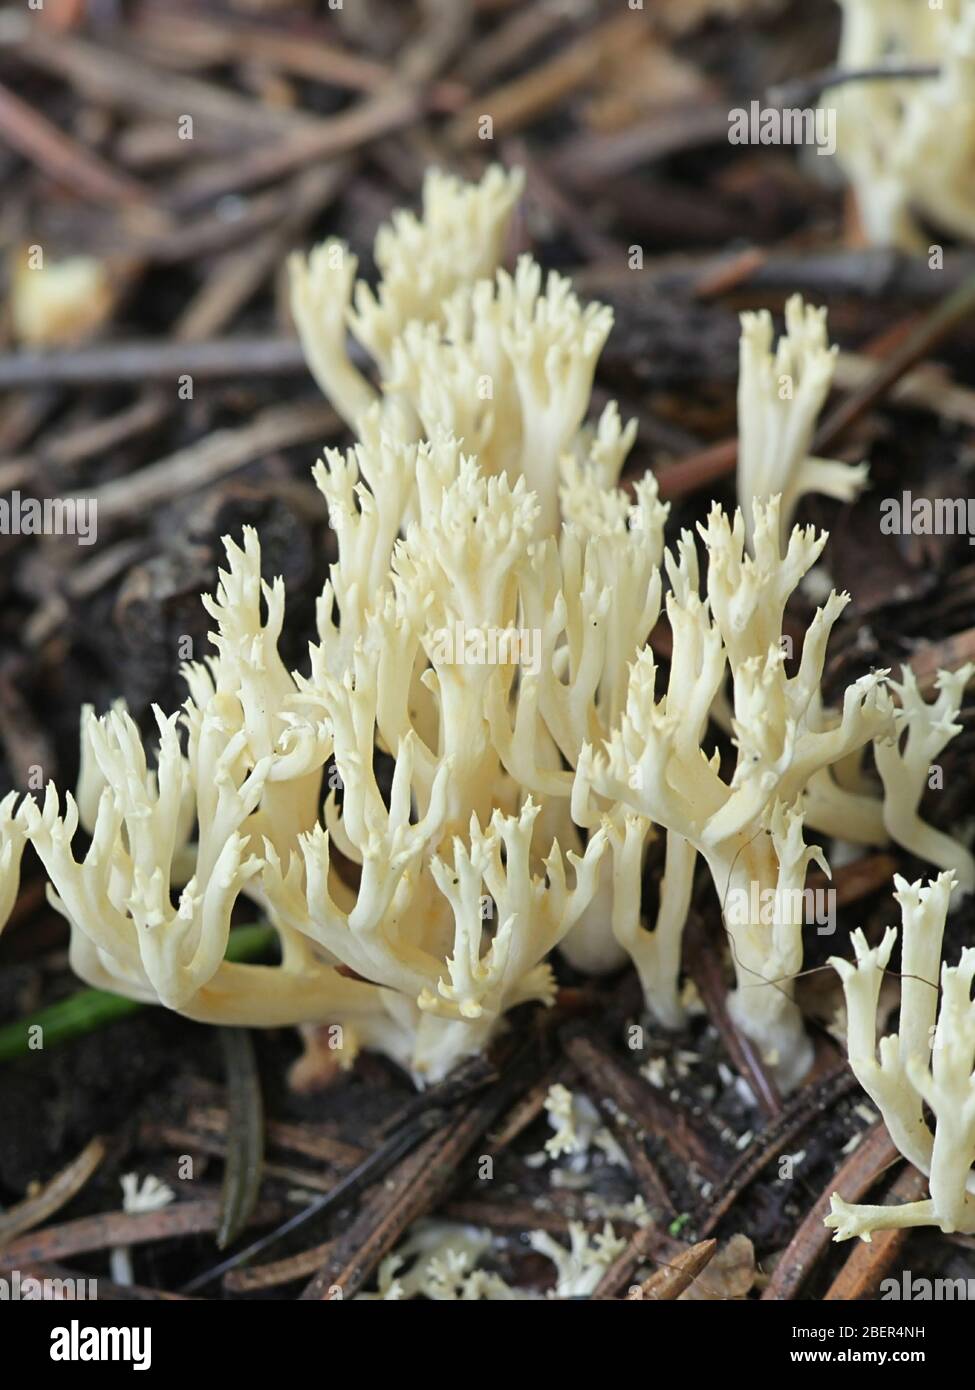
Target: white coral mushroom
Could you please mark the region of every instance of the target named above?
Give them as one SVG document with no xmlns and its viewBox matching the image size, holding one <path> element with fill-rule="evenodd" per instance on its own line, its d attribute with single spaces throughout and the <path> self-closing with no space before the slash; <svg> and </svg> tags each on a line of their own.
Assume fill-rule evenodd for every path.
<svg viewBox="0 0 975 1390">
<path fill-rule="evenodd" d="M 901 681 L 890 683 L 900 703 L 895 712 L 896 738 L 875 743 L 875 758 L 884 786 L 883 815 L 887 830 L 896 842 L 939 868 L 954 870 L 961 893 L 975 892 L 975 857 L 953 836 L 938 831 L 921 820 L 918 809 L 935 760 L 962 728 L 957 719 L 965 689 L 975 673 L 975 664 L 969 663 L 955 671 L 939 671 L 936 677 L 937 696 L 932 703 L 925 702 L 911 668 L 903 667 Z"/>
<path fill-rule="evenodd" d="M 513 275 L 498 267 L 506 228 L 523 183 L 521 171 L 506 173 L 495 165 L 473 186 L 433 171 L 426 177 L 421 218 L 400 210 L 376 238 L 375 259 L 382 276 L 376 293 L 355 279 L 356 261 L 342 244 L 331 240 L 290 262 L 292 307 L 310 369 L 340 414 L 361 433 L 376 410 L 383 429 L 407 440 L 449 432 L 476 454 L 483 474 L 525 477 L 538 499 L 537 532 L 542 536 L 558 534 L 560 465 L 566 456 L 584 457 L 603 486 L 614 485 L 636 431 L 632 421 L 623 429 L 614 403 L 606 407 L 594 430 L 585 425 L 597 360 L 612 326 L 613 314 L 605 305 L 580 303 L 568 279 L 552 271 L 546 278 L 531 256 L 521 256 Z M 350 360 L 345 343 L 346 326 L 374 359 L 381 387 L 378 392 Z"/>
<path fill-rule="evenodd" d="M 349 358 L 346 339 L 349 328 L 386 376 L 390 367 L 394 345 L 409 323 L 439 324 L 445 302 L 459 286 L 493 274 L 501 256 L 507 226 L 524 181 L 520 170 L 508 173 L 493 165 L 474 186 L 434 169 L 424 179 L 421 216 L 400 209 L 377 233 L 373 256 L 382 277 L 376 293 L 356 278 L 357 260 L 343 243 L 332 238 L 316 247 L 307 259 L 296 253 L 289 262 L 292 309 L 308 363 L 320 387 L 349 425 L 357 427 L 362 416 L 380 396 Z"/>
<path fill-rule="evenodd" d="M 603 1230 L 591 1237 L 582 1222 L 572 1221 L 569 1225 L 570 1245 L 568 1249 L 546 1232 L 536 1231 L 530 1233 L 529 1239 L 532 1249 L 547 1257 L 556 1267 L 556 1286 L 551 1296 L 560 1299 L 589 1298 L 594 1292 L 607 1269 L 626 1247 L 626 1241 L 616 1235 L 611 1223 L 605 1222 Z"/>
<path fill-rule="evenodd" d="M 899 1206 L 853 1206 L 834 1193 L 831 1215 L 825 1219 L 839 1241 L 857 1235 L 868 1241 L 873 1230 L 934 1224 L 946 1232 L 975 1232 L 975 1081 L 975 1009 L 970 994 L 975 971 L 975 948 L 964 948 L 957 967 L 941 966 L 941 1003 L 938 1009 L 938 966 L 954 875 L 949 870 L 925 886 L 894 877 L 902 913 L 900 1031 L 876 1041 L 879 989 L 898 933 L 891 926 L 879 946 L 870 949 L 861 931 L 853 934 L 855 965 L 837 956 L 829 960 L 842 979 L 848 1016 L 848 1047 L 851 1069 L 878 1109 L 899 1152 L 929 1179 L 930 1199 Z M 923 1106 L 928 1105 L 936 1121 L 933 1135 L 925 1119 Z"/>
<path fill-rule="evenodd" d="M 20 863 L 25 843 L 25 832 L 22 815 L 15 811 L 18 794 L 11 792 L 0 801 L 0 932 L 6 924 L 16 901 L 19 884 Z"/>
<path fill-rule="evenodd" d="M 650 647 L 641 651 L 632 668 L 625 712 L 600 754 L 587 747 L 578 761 L 573 812 L 581 824 L 592 812 L 591 793 L 624 805 L 676 835 L 680 858 L 673 867 L 685 903 L 695 852 L 705 857 L 716 887 L 731 940 L 738 985 L 730 1003 L 737 1022 L 762 1049 L 785 1090 L 797 1085 L 812 1057 L 792 995 L 791 979 L 801 965 L 803 919 L 793 905 L 801 898 L 807 863 L 821 854 L 803 844 L 801 798 L 814 775 L 891 729 L 890 699 L 883 690 L 883 672 L 867 676 L 848 687 L 839 721 L 826 728 L 820 716 L 819 690 L 829 633 L 847 599 L 834 593 L 808 628 L 797 674 L 786 676 L 781 638 L 782 615 L 788 595 L 818 553 L 824 539 L 795 528 L 783 555 L 778 546 L 779 500 L 755 505 L 755 556 L 747 555 L 741 513 L 731 525 L 717 507 L 701 530 L 708 552 L 707 602 L 699 597 L 697 555 L 688 532 L 667 564 L 673 588 L 666 604 L 674 641 L 667 691 L 658 697 L 656 664 Z M 728 665 L 732 676 L 736 765 L 729 781 L 721 777 L 717 755 L 708 757 L 701 746 L 707 715 Z M 651 980 L 659 963 L 655 939 L 631 923 L 625 939 L 636 960 L 651 952 L 641 976 Z M 668 968 L 676 972 L 676 951 L 668 950 Z"/>
<path fill-rule="evenodd" d="M 887 63 L 893 67 L 932 64 L 939 68 L 936 76 L 843 83 L 831 97 L 838 114 L 837 155 L 856 191 L 861 219 L 868 241 L 914 252 L 928 247 L 917 217 L 919 213 L 937 227 L 970 240 L 975 234 L 975 195 L 971 175 L 975 151 L 975 9 L 969 0 L 946 0 L 938 5 L 901 0 L 891 4 L 872 0 L 841 0 L 844 15 L 838 66 L 853 73 Z"/>
<path fill-rule="evenodd" d="M 854 500 L 866 483 L 867 465 L 856 466 L 809 456 L 818 418 L 832 384 L 837 348 L 829 346 L 826 328 L 826 309 L 806 305 L 799 294 L 791 296 L 785 304 L 786 333 L 779 339 L 773 356 L 773 324 L 768 310 L 742 314 L 739 350 L 738 413 L 739 438 L 737 476 L 738 502 L 745 520 L 748 545 L 752 545 L 753 500 L 765 502 L 774 495 L 782 495 L 780 518 L 785 537 L 800 497 L 814 491 L 846 501 Z"/>
</svg>

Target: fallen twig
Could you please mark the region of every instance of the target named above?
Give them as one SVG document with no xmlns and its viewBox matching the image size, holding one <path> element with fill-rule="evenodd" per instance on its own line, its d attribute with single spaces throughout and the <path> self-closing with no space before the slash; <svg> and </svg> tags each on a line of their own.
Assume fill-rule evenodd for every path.
<svg viewBox="0 0 975 1390">
<path fill-rule="evenodd" d="M 889 889 L 893 875 L 899 870 L 899 863 L 895 857 L 884 851 L 865 855 L 838 868 L 830 879 L 819 870 L 812 870 L 807 877 L 806 887 L 815 892 L 829 888 L 835 893 L 836 907 L 845 907 L 883 889 Z"/>
<path fill-rule="evenodd" d="M 404 1157 L 350 1228 L 339 1239 L 333 1252 L 302 1294 L 303 1299 L 332 1300 L 353 1297 L 414 1220 L 435 1207 L 445 1193 L 458 1179 L 458 1166 L 474 1144 L 519 1091 L 536 1078 L 538 1064 L 536 1040 L 505 1068 L 498 1083 L 469 1100 L 459 1114 L 443 1119 L 443 1112 L 429 1111 L 419 1119 L 440 1120 L 438 1128 L 415 1150 Z"/>
<path fill-rule="evenodd" d="M 222 160 L 188 176 L 170 191 L 166 205 L 175 211 L 187 211 L 227 194 L 238 193 L 283 177 L 301 168 L 350 153 L 378 137 L 403 128 L 423 114 L 425 97 L 413 87 L 393 84 L 389 89 L 367 97 L 350 110 L 323 119 L 311 130 L 298 130 L 278 139 L 275 143 L 250 149 L 237 160 Z"/>
<path fill-rule="evenodd" d="M 725 1179 L 709 1196 L 706 1213 L 696 1227 L 701 1236 L 710 1235 L 732 1208 L 743 1192 L 771 1162 L 830 1106 L 856 1086 L 856 1080 L 845 1065 L 814 1085 L 803 1088 L 790 1100 L 789 1104 L 755 1139 L 740 1157 Z"/>
<path fill-rule="evenodd" d="M 0 1259 L 0 1269 L 5 1270 L 21 1267 L 24 1261 L 59 1259 L 82 1253 L 124 1245 L 128 1246 L 181 1236 L 215 1231 L 221 1218 L 221 1204 L 216 1198 L 176 1203 L 155 1211 L 142 1213 L 109 1212 L 78 1219 L 23 1236 L 6 1247 Z M 264 1201 L 254 1210 L 249 1225 L 265 1226 L 279 1219 L 282 1211 L 281 1203 Z"/>
<path fill-rule="evenodd" d="M 883 396 L 917 363 L 926 357 L 948 337 L 959 325 L 975 313 L 975 275 L 973 275 L 932 309 L 917 327 L 878 367 L 875 373 L 859 388 L 853 392 L 821 423 L 813 442 L 813 451 L 820 456 L 857 420 Z"/>
<path fill-rule="evenodd" d="M 307 373 L 307 366 L 297 337 L 289 336 L 248 338 L 243 336 L 193 344 L 152 340 L 100 344 L 60 351 L 12 353 L 0 356 L 0 390 L 50 385 L 174 382 L 183 372 L 198 380 Z"/>
<path fill-rule="evenodd" d="M 311 440 L 321 440 L 338 431 L 341 422 L 324 402 L 299 403 L 267 408 L 250 423 L 237 429 L 219 429 L 196 443 L 129 475 L 111 481 L 94 490 L 91 498 L 96 504 L 100 522 L 142 513 L 170 497 L 191 493 L 275 450 Z"/>
<path fill-rule="evenodd" d="M 446 136 L 448 144 L 457 149 L 475 145 L 480 137 L 480 123 L 484 113 L 489 113 L 492 123 L 493 138 L 512 133 L 551 109 L 584 82 L 611 51 L 634 35 L 633 14 L 625 11 L 569 43 L 551 58 L 533 66 L 528 72 L 489 92 L 477 96 L 447 125 Z"/>
<path fill-rule="evenodd" d="M 191 50 L 215 65 L 256 60 L 281 71 L 308 78 L 317 82 L 351 90 L 376 90 L 391 80 L 391 70 L 384 64 L 360 55 L 313 32 L 285 33 L 279 27 L 249 22 L 236 16 L 174 12 L 170 6 L 142 5 L 137 16 L 135 35 L 153 48 L 169 49 L 181 57 Z"/>
<path fill-rule="evenodd" d="M 150 207 L 152 199 L 148 189 L 129 175 L 118 172 L 102 158 L 59 129 L 42 114 L 0 83 L 0 138 L 36 164 L 58 182 L 96 204 Z"/>
<path fill-rule="evenodd" d="M 225 1291 L 237 1293 L 250 1293 L 306 1279 L 322 1266 L 336 1246 L 337 1237 L 327 1242 L 278 1260 L 252 1266 L 231 1269 L 224 1274 L 222 1284 Z"/>
<path fill-rule="evenodd" d="M 720 960 L 704 940 L 704 924 L 695 913 L 690 917 L 690 948 L 687 952 L 688 969 L 731 1060 L 742 1077 L 748 1084 L 759 1105 L 766 1115 L 774 1117 L 781 1113 L 782 1103 L 775 1081 L 750 1039 L 735 1026 L 726 1004 L 727 992 Z"/>
<path fill-rule="evenodd" d="M 879 1124 L 866 1134 L 857 1147 L 836 1172 L 801 1224 L 777 1263 L 771 1278 L 761 1296 L 763 1300 L 790 1300 L 795 1298 L 812 1269 L 830 1243 L 831 1232 L 823 1223 L 830 1210 L 830 1199 L 833 1191 L 840 1191 L 847 1200 L 859 1200 L 869 1191 L 899 1155 L 884 1126 Z"/>
<path fill-rule="evenodd" d="M 975 658 L 975 627 L 970 627 L 939 642 L 922 646 L 913 654 L 907 663 L 917 678 L 919 686 L 926 695 L 934 688 L 937 674 L 941 669 L 954 670 Z"/>
<path fill-rule="evenodd" d="M 713 1181 L 717 1179 L 725 1164 L 705 1138 L 703 1132 L 685 1110 L 662 1096 L 637 1073 L 628 1070 L 619 1063 L 599 1036 L 591 1028 L 577 1028 L 565 1040 L 565 1050 L 583 1077 L 590 1095 L 606 1113 L 621 1112 L 637 1135 L 650 1134 L 670 1149 L 682 1163 L 696 1166 L 704 1176 Z"/>
<path fill-rule="evenodd" d="M 0 1214 L 0 1251 L 14 1239 L 50 1217 L 75 1196 L 85 1185 L 101 1163 L 107 1152 L 105 1141 L 95 1136 L 85 1147 L 78 1156 L 35 1194 Z"/>
<path fill-rule="evenodd" d="M 331 1167 L 347 1170 L 355 1167 L 366 1158 L 367 1150 L 358 1145 L 349 1143 L 322 1132 L 316 1126 L 270 1120 L 267 1125 L 267 1136 L 270 1143 L 279 1148 L 312 1158 Z M 191 1110 L 187 1121 L 191 1128 L 198 1128 L 215 1135 L 223 1135 L 226 1131 L 228 1120 L 227 1112 L 217 1107 L 204 1107 Z"/>
<path fill-rule="evenodd" d="M 669 1261 L 645 1280 L 642 1284 L 627 1295 L 627 1301 L 675 1301 L 708 1265 L 716 1252 L 718 1244 L 713 1238 L 695 1244 Z"/>
</svg>

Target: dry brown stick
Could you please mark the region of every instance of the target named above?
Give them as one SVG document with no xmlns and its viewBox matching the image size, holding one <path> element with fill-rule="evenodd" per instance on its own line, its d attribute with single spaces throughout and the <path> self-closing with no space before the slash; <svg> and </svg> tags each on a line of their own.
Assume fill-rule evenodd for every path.
<svg viewBox="0 0 975 1390">
<path fill-rule="evenodd" d="M 502 1118 L 497 1130 L 490 1135 L 489 1153 L 496 1155 L 506 1148 L 541 1115 L 550 1088 L 555 1085 L 567 1084 L 575 1070 L 565 1059 L 561 1059 L 522 1096 Z"/>
<path fill-rule="evenodd" d="M 413 87 L 394 85 L 389 89 L 366 98 L 349 110 L 321 120 L 313 131 L 298 131 L 280 138 L 272 144 L 250 150 L 238 160 L 224 160 L 205 168 L 174 185 L 166 201 L 168 206 L 177 211 L 187 211 L 230 193 L 238 193 L 283 177 L 314 162 L 328 160 L 352 152 L 380 136 L 402 128 L 417 119 L 424 110 L 425 96 Z"/>
<path fill-rule="evenodd" d="M 773 1118 L 782 1111 L 782 1102 L 775 1080 L 749 1038 L 735 1026 L 727 1007 L 727 991 L 720 959 L 704 940 L 704 924 L 694 913 L 689 920 L 690 930 L 686 957 L 689 971 L 729 1056 L 739 1073 L 747 1082 L 763 1112 Z M 762 982 L 762 987 L 773 988 L 777 986 Z"/>
<path fill-rule="evenodd" d="M 391 71 L 386 65 L 325 39 L 315 31 L 285 32 L 277 25 L 259 24 L 233 17 L 176 12 L 168 5 L 141 5 L 134 30 L 136 37 L 153 49 L 170 49 L 181 55 L 193 52 L 215 65 L 255 60 L 279 71 L 350 90 L 376 90 L 391 80 Z"/>
<path fill-rule="evenodd" d="M 150 1142 L 174 1149 L 180 1153 L 193 1153 L 204 1154 L 224 1159 L 228 1152 L 227 1140 L 219 1134 L 198 1132 L 189 1126 L 162 1123 L 158 1125 L 148 1124 L 142 1130 L 143 1137 Z M 266 1176 L 286 1183 L 293 1188 L 298 1188 L 312 1192 L 328 1192 L 335 1186 L 336 1175 L 327 1176 L 318 1172 L 289 1165 L 265 1162 L 262 1169 Z"/>
<path fill-rule="evenodd" d="M 945 367 L 938 363 L 923 363 L 905 374 L 890 390 L 888 400 L 891 407 L 926 410 L 946 420 L 975 427 L 975 391 L 966 386 L 959 385 Z M 840 353 L 835 360 L 834 383 L 840 390 L 851 391 L 861 388 L 875 375 L 877 367 L 876 359 L 855 353 Z"/>
<path fill-rule="evenodd" d="M 82 197 L 94 203 L 127 206 L 151 204 L 151 197 L 148 189 L 129 175 L 121 173 L 77 140 L 63 132 L 37 110 L 0 83 L 0 138 L 39 167 L 47 174 Z"/>
<path fill-rule="evenodd" d="M 638 1131 L 629 1117 L 614 1107 L 603 1107 L 605 1117 L 614 1137 L 625 1154 L 639 1193 L 654 1218 L 668 1221 L 676 1219 L 678 1212 L 662 1175 L 644 1147 L 642 1131 Z"/>
<path fill-rule="evenodd" d="M 619 132 L 572 137 L 564 142 L 548 162 L 549 171 L 556 180 L 576 190 L 589 190 L 640 165 L 689 149 L 718 142 L 728 137 L 728 103 L 715 103 L 672 107 L 665 113 L 634 124 Z"/>
<path fill-rule="evenodd" d="M 446 1219 L 499 1231 L 521 1233 L 535 1229 L 544 1230 L 557 1235 L 566 1235 L 572 1218 L 558 1211 L 537 1210 L 530 1201 L 504 1200 L 456 1199 L 443 1204 L 442 1213 Z M 583 1219 L 582 1224 L 592 1231 L 600 1230 L 604 1222 L 593 1219 Z"/>
<path fill-rule="evenodd" d="M 448 123 L 445 133 L 446 142 L 456 150 L 476 145 L 480 137 L 481 116 L 491 116 L 493 138 L 512 133 L 549 111 L 590 77 L 614 46 L 618 46 L 623 36 L 634 34 L 633 13 L 625 12 L 607 20 L 599 27 L 570 42 L 553 57 L 535 66 L 528 72 L 493 90 L 475 98 Z"/>
<path fill-rule="evenodd" d="M 237 1293 L 248 1293 L 279 1286 L 308 1278 L 329 1259 L 337 1243 L 337 1237 L 329 1241 L 287 1257 L 252 1266 L 228 1270 L 223 1277 L 222 1283 L 225 1291 Z"/>
<path fill-rule="evenodd" d="M 168 402 L 161 402 L 157 393 L 149 391 L 111 415 L 56 433 L 49 432 L 46 438 L 36 445 L 31 462 L 62 468 L 75 466 L 99 453 L 103 453 L 154 429 L 168 408 Z"/>
<path fill-rule="evenodd" d="M 181 137 L 179 125 L 168 116 L 137 116 L 127 125 L 118 131 L 112 145 L 113 158 L 126 170 L 147 175 L 175 165 L 179 166 L 197 159 L 211 158 L 233 152 L 238 147 L 226 128 L 208 130 L 205 134 L 195 129 L 192 142 Z"/>
<path fill-rule="evenodd" d="M 627 1117 L 636 1131 L 651 1134 L 663 1143 L 684 1163 L 695 1165 L 707 1179 L 717 1181 L 723 1165 L 700 1128 L 683 1108 L 664 1098 L 637 1073 L 624 1068 L 593 1029 L 577 1027 L 573 1033 L 566 1033 L 564 1046 L 566 1052 L 582 1075 L 591 1098 L 610 1114 L 614 1106 Z"/>
<path fill-rule="evenodd" d="M 860 388 L 849 395 L 822 423 L 814 439 L 812 449 L 820 455 L 914 366 L 933 351 L 963 322 L 975 313 L 975 275 L 973 275 L 929 312 L 918 326 L 878 367 L 876 371 Z"/>
<path fill-rule="evenodd" d="M 50 1217 L 75 1196 L 85 1185 L 101 1163 L 107 1151 L 105 1143 L 99 1136 L 90 1141 L 76 1158 L 63 1169 L 37 1193 L 0 1214 L 0 1251 L 17 1237 Z"/>
<path fill-rule="evenodd" d="M 710 1195 L 706 1214 L 697 1225 L 699 1235 L 709 1235 L 733 1207 L 743 1192 L 788 1144 L 792 1142 L 832 1104 L 856 1086 L 855 1079 L 845 1064 L 813 1085 L 805 1087 L 794 1095 L 787 1106 L 756 1138 L 738 1160 L 723 1182 Z"/>
<path fill-rule="evenodd" d="M 863 68 L 844 68 L 834 65 L 809 75 L 785 81 L 769 88 L 765 97 L 771 106 L 798 106 L 815 105 L 818 97 L 826 90 L 851 83 L 932 78 L 940 74 L 941 68 L 935 63 L 911 64 L 887 61 Z"/>
<path fill-rule="evenodd" d="M 472 0 L 419 0 L 419 9 L 426 19 L 417 37 L 404 46 L 397 60 L 397 78 L 418 85 L 428 85 L 440 72 L 463 44 L 470 31 L 474 16 Z"/>
<path fill-rule="evenodd" d="M 907 1229 L 877 1231 L 869 1243 L 858 1241 L 824 1296 L 823 1301 L 857 1301 L 871 1298 L 897 1258 L 910 1233 Z M 927 1190 L 928 1179 L 913 1167 L 908 1167 L 898 1177 L 888 1192 L 889 1205 L 912 1202 L 920 1199 Z"/>
<path fill-rule="evenodd" d="M 148 558 L 154 551 L 154 541 L 144 536 L 129 538 L 99 550 L 91 559 L 74 566 L 68 572 L 64 580 L 64 593 L 72 599 L 88 598 L 134 565 Z"/>
<path fill-rule="evenodd" d="M 24 1261 L 60 1259 L 81 1253 L 124 1245 L 128 1246 L 187 1235 L 215 1231 L 220 1217 L 220 1203 L 216 1198 L 176 1203 L 155 1211 L 142 1213 L 110 1212 L 77 1219 L 21 1237 L 7 1246 L 0 1257 L 0 1271 L 20 1267 Z M 282 1216 L 282 1204 L 275 1202 L 262 1202 L 254 1212 L 250 1224 L 257 1226 L 271 1224 Z"/>
<path fill-rule="evenodd" d="M 22 31 L 22 40 L 10 49 L 26 63 L 63 78 L 85 97 L 97 103 L 177 118 L 190 114 L 194 120 L 228 128 L 238 138 L 260 138 L 290 130 L 309 131 L 325 125 L 330 118 L 316 117 L 285 108 L 263 105 L 204 80 L 161 71 L 132 53 L 113 50 L 104 43 L 97 44 L 73 35 L 47 35 L 28 20 Z"/>
<path fill-rule="evenodd" d="M 210 276 L 205 279 L 198 294 L 176 322 L 174 333 L 181 341 L 205 341 L 224 329 L 282 261 L 291 243 L 311 220 L 337 195 L 349 173 L 349 161 L 341 160 L 329 165 L 309 169 L 296 176 L 289 188 L 286 211 L 278 223 L 248 245 L 224 257 Z"/>
<path fill-rule="evenodd" d="M 755 273 L 767 262 L 769 254 L 765 248 L 748 247 L 723 260 L 712 269 L 703 273 L 693 287 L 693 294 L 696 299 L 705 300 L 719 297 L 730 293 L 754 277 Z"/>
<path fill-rule="evenodd" d="M 329 1301 L 353 1297 L 415 1219 L 435 1208 L 459 1177 L 458 1168 L 471 1149 L 518 1092 L 537 1078 L 537 1038 L 533 1049 L 526 1048 L 509 1063 L 498 1083 L 476 1094 L 409 1153 L 387 1174 L 352 1225 L 337 1239 L 334 1250 L 302 1294 L 303 1299 Z"/>
<path fill-rule="evenodd" d="M 868 1192 L 891 1165 L 899 1159 L 899 1154 L 882 1123 L 870 1130 L 836 1172 L 801 1224 L 777 1263 L 771 1278 L 761 1296 L 763 1300 L 776 1301 L 796 1298 L 807 1277 L 830 1243 L 832 1233 L 823 1223 L 830 1210 L 830 1200 L 833 1192 L 840 1191 L 847 1200 L 857 1201 Z"/>
<path fill-rule="evenodd" d="M 627 1295 L 627 1301 L 672 1301 L 677 1299 L 708 1265 L 716 1252 L 718 1243 L 712 1238 L 695 1244 L 676 1256 L 646 1279 L 642 1284 Z"/>
<path fill-rule="evenodd" d="M 402 1160 L 385 1179 L 348 1232 L 339 1237 L 325 1262 L 302 1294 L 302 1299 L 332 1301 L 354 1296 L 380 1261 L 392 1248 L 412 1223 L 435 1205 L 453 1176 L 448 1149 L 448 1131 L 443 1127 L 428 1138 Z M 462 1140 L 468 1139 L 468 1131 L 462 1120 L 458 1129 Z"/>
<path fill-rule="evenodd" d="M 91 493 L 101 522 L 146 512 L 169 497 L 194 491 L 270 452 L 299 443 L 327 438 L 341 427 L 338 419 L 324 402 L 299 402 L 292 404 L 269 407 L 245 427 L 216 430 L 197 442 L 135 472 L 104 484 Z"/>
<path fill-rule="evenodd" d="M 52 385 L 94 384 L 99 385 L 128 382 L 173 381 L 183 371 L 200 380 L 239 377 L 308 373 L 299 339 L 292 335 L 276 337 L 230 337 L 197 344 L 184 344 L 162 340 L 138 341 L 104 344 L 51 352 L 19 352 L 0 356 L 0 390 Z"/>
<path fill-rule="evenodd" d="M 458 75 L 471 86 L 478 86 L 494 79 L 523 58 L 549 36 L 555 33 L 571 19 L 571 6 L 566 4 L 566 0 L 537 0 L 534 5 L 517 9 L 511 17 L 483 36 L 462 63 Z"/>
<path fill-rule="evenodd" d="M 755 265 L 745 280 L 737 284 L 737 291 L 746 291 L 758 303 L 767 304 L 770 298 L 801 291 L 809 296 L 840 295 L 885 301 L 891 298 L 932 301 L 964 282 L 975 270 L 975 255 L 957 252 L 939 273 L 933 275 L 925 257 L 908 255 L 885 248 L 856 248 L 812 254 L 804 250 L 802 254 L 768 255 Z M 647 260 L 639 277 L 641 285 L 679 296 L 698 297 L 701 290 L 727 273 L 738 279 L 746 252 L 707 252 L 697 256 L 670 254 Z M 597 297 L 633 283 L 634 271 L 617 260 L 578 268 L 572 277 L 578 290 Z"/>
<path fill-rule="evenodd" d="M 310 1125 L 268 1121 L 268 1140 L 277 1147 L 312 1158 L 336 1168 L 346 1170 L 359 1166 L 368 1153 L 364 1148 L 323 1133 Z M 226 1111 L 218 1106 L 191 1109 L 188 1119 L 188 1126 L 219 1135 L 225 1133 L 227 1121 Z"/>
</svg>

